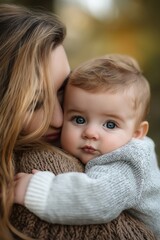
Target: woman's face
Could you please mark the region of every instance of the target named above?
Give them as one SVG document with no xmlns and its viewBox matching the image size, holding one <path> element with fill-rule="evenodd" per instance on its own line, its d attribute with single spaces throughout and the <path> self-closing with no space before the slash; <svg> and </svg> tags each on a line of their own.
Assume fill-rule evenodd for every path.
<svg viewBox="0 0 160 240">
<path fill-rule="evenodd" d="M 61 88 L 65 80 L 69 74 L 70 73 L 70 69 L 67 57 L 64 49 L 62 45 L 60 45 L 54 49 L 51 55 L 51 57 L 49 67 L 49 72 L 51 75 L 51 79 L 53 87 L 53 95 L 56 91 L 56 96 L 55 100 L 54 109 L 49 127 L 44 136 L 44 138 L 47 142 L 51 142 L 53 143 L 57 141 L 55 140 L 58 140 L 60 136 L 61 127 L 63 122 L 63 114 L 61 106 L 59 100 L 59 95 L 62 90 Z M 39 107 L 34 113 L 29 125 L 27 125 L 24 129 L 27 134 L 31 133 L 39 128 L 42 122 L 43 116 L 43 109 Z"/>
</svg>

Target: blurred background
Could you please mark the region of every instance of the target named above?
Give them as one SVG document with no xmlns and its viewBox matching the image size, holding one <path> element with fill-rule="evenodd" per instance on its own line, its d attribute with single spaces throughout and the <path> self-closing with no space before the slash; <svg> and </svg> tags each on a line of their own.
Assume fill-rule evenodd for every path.
<svg viewBox="0 0 160 240">
<path fill-rule="evenodd" d="M 150 83 L 152 96 L 151 107 L 149 118 L 150 125 L 149 136 L 153 138 L 156 144 L 156 149 L 160 164 L 160 113 L 159 109 L 160 77 L 160 49 L 159 45 L 160 41 L 160 1 L 156 0 L 76 0 L 4 0 L 0 3 L 14 3 L 52 11 L 60 16 L 61 20 L 67 25 L 67 37 L 64 44 L 72 69 L 80 63 L 90 58 L 109 53 L 119 53 L 131 55 L 138 60 L 144 74 Z"/>
</svg>

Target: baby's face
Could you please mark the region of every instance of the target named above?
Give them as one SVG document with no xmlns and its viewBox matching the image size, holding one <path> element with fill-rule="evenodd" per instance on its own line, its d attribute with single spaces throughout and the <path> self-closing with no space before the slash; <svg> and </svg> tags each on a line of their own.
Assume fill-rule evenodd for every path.
<svg viewBox="0 0 160 240">
<path fill-rule="evenodd" d="M 105 153 L 108 153 L 120 147 L 125 144 L 133 137 L 135 130 L 136 114 L 133 108 L 132 102 L 129 97 L 126 93 L 121 91 L 113 94 L 113 93 L 103 91 L 95 93 L 86 91 L 82 89 L 69 85 L 67 89 L 65 96 L 64 113 L 64 121 L 62 130 L 61 141 L 62 147 L 73 155 L 81 160 L 85 164 L 90 160 L 96 157 Z"/>
</svg>

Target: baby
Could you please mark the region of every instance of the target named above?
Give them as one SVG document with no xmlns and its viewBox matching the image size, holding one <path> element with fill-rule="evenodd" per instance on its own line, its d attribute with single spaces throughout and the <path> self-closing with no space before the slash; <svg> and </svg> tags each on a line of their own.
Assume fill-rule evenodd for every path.
<svg viewBox="0 0 160 240">
<path fill-rule="evenodd" d="M 117 217 L 123 210 L 127 210 L 146 224 L 153 230 L 158 239 L 160 238 L 160 226 L 159 222 L 160 218 L 160 173 L 157 162 L 153 142 L 150 138 L 146 137 L 149 125 L 146 119 L 149 110 L 150 94 L 150 90 L 149 83 L 142 74 L 137 62 L 133 58 L 122 55 L 111 54 L 98 58 L 89 61 L 76 68 L 71 74 L 65 91 L 64 102 L 64 122 L 62 130 L 61 139 L 62 148 L 79 159 L 85 164 L 85 173 L 67 173 L 56 176 L 52 173 L 48 172 L 39 172 L 35 174 L 25 174 L 21 173 L 16 177 L 15 202 L 22 204 L 41 218 L 52 223 L 73 224 L 87 224 L 106 223 Z"/>
</svg>

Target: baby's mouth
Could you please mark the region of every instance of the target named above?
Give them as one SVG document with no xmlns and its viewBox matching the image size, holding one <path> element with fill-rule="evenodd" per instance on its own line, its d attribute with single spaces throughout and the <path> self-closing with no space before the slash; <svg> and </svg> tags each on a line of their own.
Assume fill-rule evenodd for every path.
<svg viewBox="0 0 160 240">
<path fill-rule="evenodd" d="M 91 146 L 85 145 L 87 146 L 85 146 L 81 148 L 85 153 L 94 154 L 98 152 L 98 150 Z"/>
</svg>

